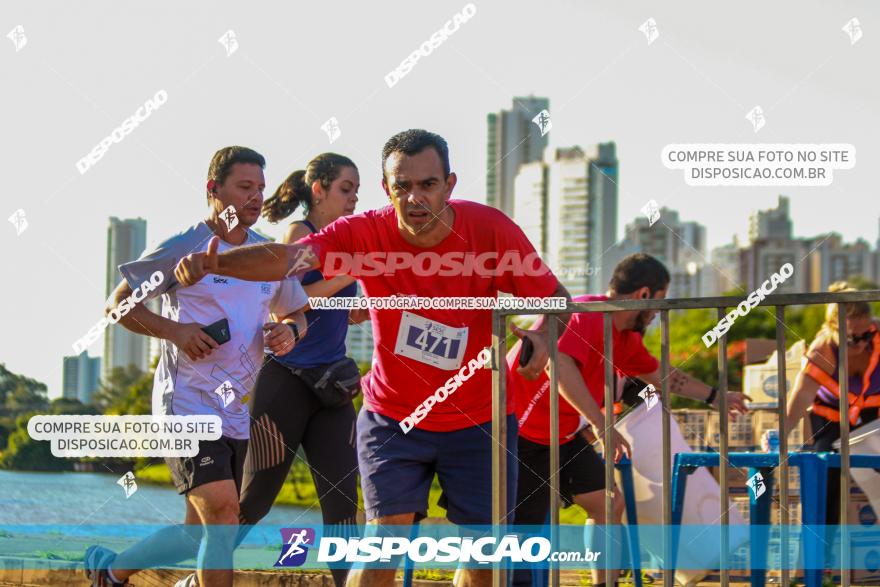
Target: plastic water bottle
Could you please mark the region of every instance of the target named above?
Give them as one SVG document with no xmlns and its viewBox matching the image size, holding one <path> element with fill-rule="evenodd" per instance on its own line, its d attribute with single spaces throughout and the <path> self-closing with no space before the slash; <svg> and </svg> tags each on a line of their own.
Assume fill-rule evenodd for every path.
<svg viewBox="0 0 880 587">
<path fill-rule="evenodd" d="M 778 452 L 780 444 L 778 430 L 773 429 L 766 432 L 762 440 L 762 447 L 763 451 L 768 453 L 773 452 Z"/>
</svg>

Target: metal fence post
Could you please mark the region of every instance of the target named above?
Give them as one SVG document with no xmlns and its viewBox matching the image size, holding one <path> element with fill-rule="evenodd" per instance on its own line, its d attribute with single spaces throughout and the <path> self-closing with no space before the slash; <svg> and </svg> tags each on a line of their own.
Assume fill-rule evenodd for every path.
<svg viewBox="0 0 880 587">
<path fill-rule="evenodd" d="M 721 530 L 721 570 L 720 575 L 722 587 L 727 587 L 729 583 L 728 556 L 729 552 L 729 482 L 728 478 L 729 448 L 729 431 L 727 409 L 728 376 L 727 343 L 726 336 L 718 338 L 718 364 L 719 374 L 717 398 L 720 437 L 719 442 L 719 480 L 721 492 L 720 496 Z M 726 307 L 719 307 L 717 311 L 717 317 L 720 321 L 726 314 Z"/>
<path fill-rule="evenodd" d="M 494 310 L 493 315 L 493 358 L 494 362 L 492 374 L 493 387 L 492 402 L 492 437 L 496 440 L 492 444 L 492 485 L 494 489 L 492 504 L 492 521 L 495 533 L 500 533 L 500 528 L 506 519 L 508 506 L 507 485 L 507 454 L 506 440 L 507 436 L 506 399 L 506 320 L 504 315 Z M 493 566 L 492 587 L 507 587 L 507 569 L 502 563 L 497 563 Z"/>
<path fill-rule="evenodd" d="M 615 431 L 613 426 L 614 412 L 614 377 L 613 354 L 613 315 L 609 312 L 603 312 L 605 368 L 604 403 L 604 445 L 603 449 L 605 468 L 605 509 L 604 548 L 605 555 L 606 583 L 609 579 L 612 567 L 611 532 L 614 523 L 613 510 L 614 482 L 614 437 Z"/>
<path fill-rule="evenodd" d="M 550 378 L 550 502 L 551 545 L 553 550 L 558 550 L 558 531 L 560 502 L 559 495 L 560 474 L 559 451 L 559 405 L 557 359 L 558 355 L 558 346 L 557 342 L 558 334 L 557 317 L 553 315 L 547 315 L 548 323 Z M 559 587 L 559 562 L 552 562 L 549 571 L 549 587 Z"/>
<path fill-rule="evenodd" d="M 842 587 L 850 587 L 849 558 L 849 535 L 847 527 L 847 506 L 849 498 L 849 479 L 850 475 L 849 458 L 849 433 L 850 424 L 849 420 L 848 359 L 848 351 L 846 317 L 846 303 L 838 303 L 838 349 L 839 353 L 838 366 L 840 429 L 840 512 L 839 520 L 840 534 L 840 551 L 841 583 Z"/>
<path fill-rule="evenodd" d="M 789 431 L 786 426 L 787 400 L 787 390 L 786 339 L 784 326 L 785 306 L 777 305 L 775 309 L 776 325 L 777 381 L 777 408 L 779 427 L 779 472 L 781 544 L 781 585 L 789 585 L 789 537 L 788 526 L 790 523 L 789 508 L 789 476 L 787 435 Z"/>
<path fill-rule="evenodd" d="M 671 476 L 672 470 L 670 417 L 671 419 L 671 400 L 668 388 L 661 393 L 662 419 L 662 515 L 664 528 L 663 557 L 665 568 L 663 574 L 664 587 L 674 587 L 674 576 L 670 570 L 674 563 L 672 559 L 672 535 L 671 531 L 672 519 L 672 507 Z M 669 311 L 665 309 L 660 311 L 661 333 L 661 381 L 665 383 L 668 379 L 670 370 Z"/>
</svg>

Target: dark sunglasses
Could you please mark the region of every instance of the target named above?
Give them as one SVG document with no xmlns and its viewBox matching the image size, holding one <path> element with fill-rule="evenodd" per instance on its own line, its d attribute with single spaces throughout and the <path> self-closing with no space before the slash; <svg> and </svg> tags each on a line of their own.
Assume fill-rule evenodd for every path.
<svg viewBox="0 0 880 587">
<path fill-rule="evenodd" d="M 871 340 L 874 335 L 876 331 L 872 328 L 860 335 L 849 335 L 847 338 L 847 345 L 853 346 L 862 342 L 867 342 Z"/>
</svg>

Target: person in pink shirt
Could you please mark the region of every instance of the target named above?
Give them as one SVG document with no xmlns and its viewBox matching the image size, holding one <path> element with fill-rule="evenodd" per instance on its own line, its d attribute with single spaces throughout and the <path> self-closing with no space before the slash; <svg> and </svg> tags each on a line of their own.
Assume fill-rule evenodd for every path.
<svg viewBox="0 0 880 587">
<path fill-rule="evenodd" d="M 364 406 L 358 417 L 358 458 L 367 519 L 376 524 L 410 525 L 427 514 L 429 489 L 435 472 L 444 491 L 440 502 L 451 522 L 463 526 L 491 524 L 491 476 L 491 370 L 484 368 L 492 337 L 492 312 L 487 309 L 370 309 L 375 346 L 372 372 L 363 380 Z M 540 259 L 522 230 L 498 209 L 466 200 L 450 199 L 458 178 L 450 169 L 447 143 L 441 136 L 422 130 L 407 130 L 389 139 L 382 150 L 383 187 L 391 206 L 345 217 L 300 241 L 314 251 L 325 278 L 345 272 L 359 279 L 366 298 L 396 296 L 493 298 L 503 291 L 518 297 L 571 297 Z M 193 283 L 210 273 L 254 280 L 286 275 L 304 260 L 301 249 L 289 245 L 271 244 L 219 255 L 212 252 L 192 255 L 179 264 L 176 274 L 181 283 Z M 535 349 L 530 360 L 516 371 L 525 379 L 535 379 L 543 372 L 548 360 L 547 326 L 526 330 L 510 327 L 519 338 L 528 337 Z M 516 425 L 512 393 L 508 402 L 508 495 L 514 495 L 516 479 Z M 355 571 L 348 578 L 352 585 L 393 585 L 394 569 L 367 569 Z M 487 585 L 491 582 L 491 569 L 464 569 L 464 584 Z M 569 315 L 561 314 L 558 332 L 564 332 Z"/>
</svg>

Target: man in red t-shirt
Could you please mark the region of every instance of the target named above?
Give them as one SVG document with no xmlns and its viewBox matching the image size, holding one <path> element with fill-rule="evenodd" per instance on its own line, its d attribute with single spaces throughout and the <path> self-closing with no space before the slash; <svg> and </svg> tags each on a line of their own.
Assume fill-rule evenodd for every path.
<svg viewBox="0 0 880 587">
<path fill-rule="evenodd" d="M 488 309 L 370 310 L 375 345 L 372 369 L 362 385 L 365 401 L 357 423 L 359 466 L 367 518 L 374 523 L 408 525 L 427 514 L 429 489 L 436 471 L 443 491 L 441 502 L 451 522 L 461 525 L 491 525 L 491 451 L 495 441 L 491 436 L 491 370 L 483 368 L 492 340 L 492 313 Z M 494 298 L 502 291 L 521 297 L 571 297 L 542 262 L 521 229 L 498 209 L 468 201 L 450 199 L 457 177 L 450 172 L 447 142 L 437 135 L 421 130 L 409 130 L 392 137 L 383 148 L 383 186 L 392 206 L 342 218 L 300 241 L 318 253 L 318 265 L 326 276 L 345 272 L 359 279 L 367 298 L 394 296 Z M 208 272 L 259 281 L 270 275 L 286 276 L 301 258 L 298 246 L 270 244 L 219 255 L 195 254 L 181 262 L 176 274 L 181 283 L 195 282 Z M 528 363 L 515 371 L 525 379 L 535 379 L 544 371 L 548 358 L 547 330 L 543 327 L 529 331 L 511 327 L 516 336 L 529 338 L 536 349 Z M 508 495 L 516 493 L 516 440 L 513 395 L 508 394 Z M 349 577 L 350 585 L 394 583 L 394 569 L 354 571 Z M 467 584 L 488 585 L 491 581 L 491 569 L 465 569 Z M 563 333 L 568 315 L 557 315 Z"/>
<path fill-rule="evenodd" d="M 616 461 L 631 448 L 613 429 L 605 433 L 603 412 L 605 368 L 603 314 L 599 312 L 573 314 L 558 346 L 560 488 L 562 500 L 566 507 L 574 503 L 584 508 L 597 524 L 604 524 L 604 462 L 580 434 L 583 417 L 590 425 Z M 537 380 L 526 380 L 516 372 L 521 346 L 518 342 L 508 354 L 509 392 L 516 397 L 516 413 L 519 424 L 518 454 L 520 462 L 515 517 L 516 525 L 543 525 L 549 512 L 549 454 L 550 434 L 549 379 L 545 372 Z M 662 386 L 674 393 L 715 405 L 717 390 L 675 369 L 671 371 L 668 387 L 661 385 L 658 361 L 645 348 L 642 337 L 645 329 L 653 319 L 656 311 L 622 311 L 612 313 L 613 364 L 617 373 L 638 378 L 652 385 L 659 392 Z M 661 262 L 646 254 L 635 254 L 624 259 L 616 266 L 606 296 L 576 296 L 575 302 L 634 299 L 664 299 L 669 283 L 669 273 Z M 743 393 L 728 392 L 727 401 L 732 412 L 746 412 Z M 620 524 L 624 504 L 616 486 L 614 492 L 614 524 Z M 529 584 L 529 570 L 517 570 L 514 581 L 517 586 Z M 605 585 L 605 569 L 593 571 L 593 585 Z"/>
</svg>

